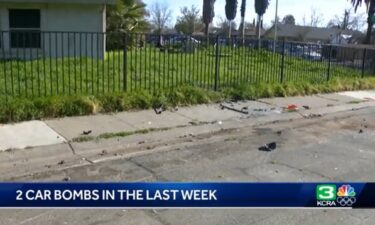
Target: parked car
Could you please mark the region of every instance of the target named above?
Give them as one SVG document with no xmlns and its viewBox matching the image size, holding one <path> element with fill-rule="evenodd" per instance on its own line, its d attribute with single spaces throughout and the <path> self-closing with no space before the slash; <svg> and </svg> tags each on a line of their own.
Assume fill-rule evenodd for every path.
<svg viewBox="0 0 375 225">
<path fill-rule="evenodd" d="M 201 43 L 201 42 L 196 39 L 192 37 L 186 36 L 175 36 L 177 37 L 173 37 L 166 41 L 166 44 L 173 44 L 171 45 L 178 44 L 197 44 L 197 45 Z"/>
</svg>

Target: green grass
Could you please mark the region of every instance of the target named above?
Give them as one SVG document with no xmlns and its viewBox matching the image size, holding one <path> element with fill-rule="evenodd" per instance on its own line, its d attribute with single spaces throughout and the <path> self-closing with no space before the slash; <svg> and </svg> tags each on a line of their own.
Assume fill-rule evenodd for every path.
<svg viewBox="0 0 375 225">
<path fill-rule="evenodd" d="M 127 55 L 126 74 L 124 70 L 124 61 L 123 52 L 107 52 L 104 60 L 81 57 L 75 57 L 54 59 L 50 58 L 28 61 L 14 61 L 0 62 L 0 98 L 9 97 L 24 97 L 31 98 L 43 96 L 70 95 L 100 95 L 110 93 L 123 92 L 126 84 L 127 91 L 142 90 L 156 92 L 162 89 L 184 85 L 208 88 L 214 88 L 216 56 L 214 48 L 202 48 L 193 53 L 164 53 L 155 48 L 146 47 L 141 49 L 128 50 Z M 219 62 L 219 88 L 225 88 L 244 83 L 277 82 L 281 81 L 281 66 L 282 56 L 278 54 L 273 54 L 269 52 L 243 48 L 230 49 L 223 47 L 221 51 L 221 56 Z M 310 61 L 294 57 L 286 56 L 284 65 L 284 81 L 305 81 L 313 83 L 319 83 L 327 80 L 327 62 Z M 332 65 L 331 72 L 331 77 L 361 77 L 361 71 L 337 65 Z"/>
<path fill-rule="evenodd" d="M 354 78 L 335 78 L 328 82 L 319 83 L 295 81 L 287 82 L 281 84 L 276 82 L 238 85 L 233 87 L 225 88 L 218 92 L 191 86 L 183 86 L 173 89 L 166 89 L 153 94 L 146 91 L 136 91 L 129 93 L 124 93 L 104 94 L 96 96 L 87 95 L 67 96 L 60 96 L 33 98 L 21 98 L 9 99 L 7 103 L 4 99 L 0 99 L 0 123 L 15 122 L 36 119 L 70 116 L 88 115 L 98 113 L 105 113 L 132 110 L 148 109 L 154 106 L 161 105 L 167 108 L 177 106 L 186 106 L 196 104 L 214 103 L 227 100 L 252 100 L 260 98 L 273 97 L 280 97 L 300 95 L 308 95 L 320 93 L 324 93 L 365 89 L 375 89 L 375 78 L 366 78 L 362 79 Z"/>
</svg>

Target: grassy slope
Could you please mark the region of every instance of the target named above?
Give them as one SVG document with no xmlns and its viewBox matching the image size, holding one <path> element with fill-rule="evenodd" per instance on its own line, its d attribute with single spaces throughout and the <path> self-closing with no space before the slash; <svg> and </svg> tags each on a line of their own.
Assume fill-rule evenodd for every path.
<svg viewBox="0 0 375 225">
<path fill-rule="evenodd" d="M 322 83 L 296 82 L 286 82 L 282 84 L 274 82 L 268 83 L 259 83 L 252 85 L 242 85 L 229 88 L 225 88 L 219 92 L 207 91 L 209 90 L 188 86 L 184 86 L 171 90 L 160 91 L 153 95 L 145 91 L 136 91 L 129 93 L 123 93 L 99 95 L 95 97 L 83 95 L 75 96 L 46 97 L 36 98 L 24 98 L 11 100 L 6 103 L 0 101 L 2 105 L 0 108 L 0 123 L 12 122 L 44 118 L 82 115 L 86 115 L 100 112 L 104 113 L 128 110 L 147 109 L 157 105 L 162 105 L 165 107 L 180 105 L 184 106 L 195 104 L 211 103 L 226 100 L 233 100 L 256 99 L 262 97 L 278 97 L 300 95 L 307 95 L 311 94 L 363 89 L 375 89 L 375 78 L 367 78 L 363 79 L 351 78 L 336 78 L 328 82 Z"/>
</svg>

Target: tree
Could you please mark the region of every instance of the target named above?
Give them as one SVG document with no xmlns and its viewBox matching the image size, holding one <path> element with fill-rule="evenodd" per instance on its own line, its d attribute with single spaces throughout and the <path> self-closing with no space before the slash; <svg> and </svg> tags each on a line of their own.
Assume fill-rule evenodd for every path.
<svg viewBox="0 0 375 225">
<path fill-rule="evenodd" d="M 200 12 L 198 8 L 196 6 L 192 5 L 190 8 L 186 7 L 182 7 L 180 10 L 181 14 L 182 15 L 177 18 L 177 21 L 175 27 L 176 30 L 184 34 L 191 35 L 196 31 L 198 30 L 202 30 L 204 26 L 200 17 Z"/>
<path fill-rule="evenodd" d="M 245 36 L 245 22 L 246 6 L 246 0 L 242 0 L 241 7 L 241 22 L 240 27 L 242 38 L 243 40 Z"/>
<path fill-rule="evenodd" d="M 110 32 L 130 32 L 132 31 L 139 32 L 143 31 L 148 28 L 148 24 L 145 18 L 147 12 L 145 8 L 147 6 L 140 0 L 117 0 L 116 5 L 107 7 L 107 17 L 106 15 L 107 31 Z"/>
<path fill-rule="evenodd" d="M 283 18 L 282 23 L 283 24 L 291 25 L 295 25 L 296 24 L 295 19 L 293 15 L 289 14 L 290 15 L 287 15 Z"/>
<path fill-rule="evenodd" d="M 237 0 L 226 0 L 225 10 L 226 18 L 228 19 L 230 27 L 229 28 L 229 38 L 231 38 L 232 23 L 231 22 L 235 19 L 237 12 L 237 4 L 238 6 Z"/>
<path fill-rule="evenodd" d="M 374 24 L 375 8 L 375 0 L 351 0 L 352 3 L 355 8 L 355 11 L 357 11 L 358 7 L 362 5 L 363 3 L 366 4 L 367 8 L 368 16 L 367 21 L 368 25 L 366 38 L 365 43 L 366 44 L 370 44 L 371 40 L 371 37 Z"/>
<path fill-rule="evenodd" d="M 157 34 L 161 35 L 166 28 L 172 17 L 172 13 L 170 9 L 167 6 L 163 5 L 160 4 L 156 2 L 151 7 L 149 11 L 150 22 L 154 30 Z"/>
<path fill-rule="evenodd" d="M 226 19 L 221 17 L 220 16 L 219 21 L 216 26 L 220 28 L 220 32 L 218 33 L 228 36 L 231 29 L 236 29 L 237 25 L 235 21 L 229 21 Z"/>
<path fill-rule="evenodd" d="M 212 22 L 215 15 L 214 8 L 214 6 L 215 0 L 203 0 L 203 15 L 202 20 L 205 25 L 205 34 L 208 38 L 209 32 L 209 26 Z"/>
<path fill-rule="evenodd" d="M 265 13 L 269 5 L 269 0 L 255 0 L 255 10 L 258 16 L 258 46 L 260 49 L 261 39 L 261 32 L 262 20 L 263 16 Z"/>
<path fill-rule="evenodd" d="M 353 15 L 353 13 L 351 9 L 346 9 L 343 14 L 342 16 L 335 15 L 335 17 L 328 22 L 327 27 L 332 28 L 334 27 L 339 28 L 343 30 L 360 30 L 363 26 L 365 22 L 365 19 L 363 18 L 363 14 L 357 15 Z"/>
<path fill-rule="evenodd" d="M 308 25 L 312 27 L 317 27 L 321 25 L 322 25 L 323 19 L 324 18 L 323 14 L 319 12 L 316 8 L 312 7 L 311 8 L 310 23 Z"/>
</svg>

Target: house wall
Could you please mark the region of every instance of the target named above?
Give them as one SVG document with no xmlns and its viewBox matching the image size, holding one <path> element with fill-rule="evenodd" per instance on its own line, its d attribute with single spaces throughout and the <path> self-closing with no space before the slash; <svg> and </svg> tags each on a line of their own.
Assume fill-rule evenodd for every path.
<svg viewBox="0 0 375 225">
<path fill-rule="evenodd" d="M 10 49 L 9 30 L 9 20 L 8 9 L 40 9 L 41 15 L 41 49 L 27 49 L 27 58 L 32 58 L 46 56 L 56 57 L 67 56 L 88 56 L 97 58 L 103 58 L 105 53 L 105 36 L 104 34 L 106 25 L 105 22 L 105 5 L 95 4 L 49 4 L 5 3 L 0 3 L 0 31 L 6 31 L 0 34 L 3 40 L 0 40 L 5 51 L 6 57 L 14 58 L 20 55 L 20 49 Z M 3 51 L 0 51 L 1 56 Z"/>
</svg>

